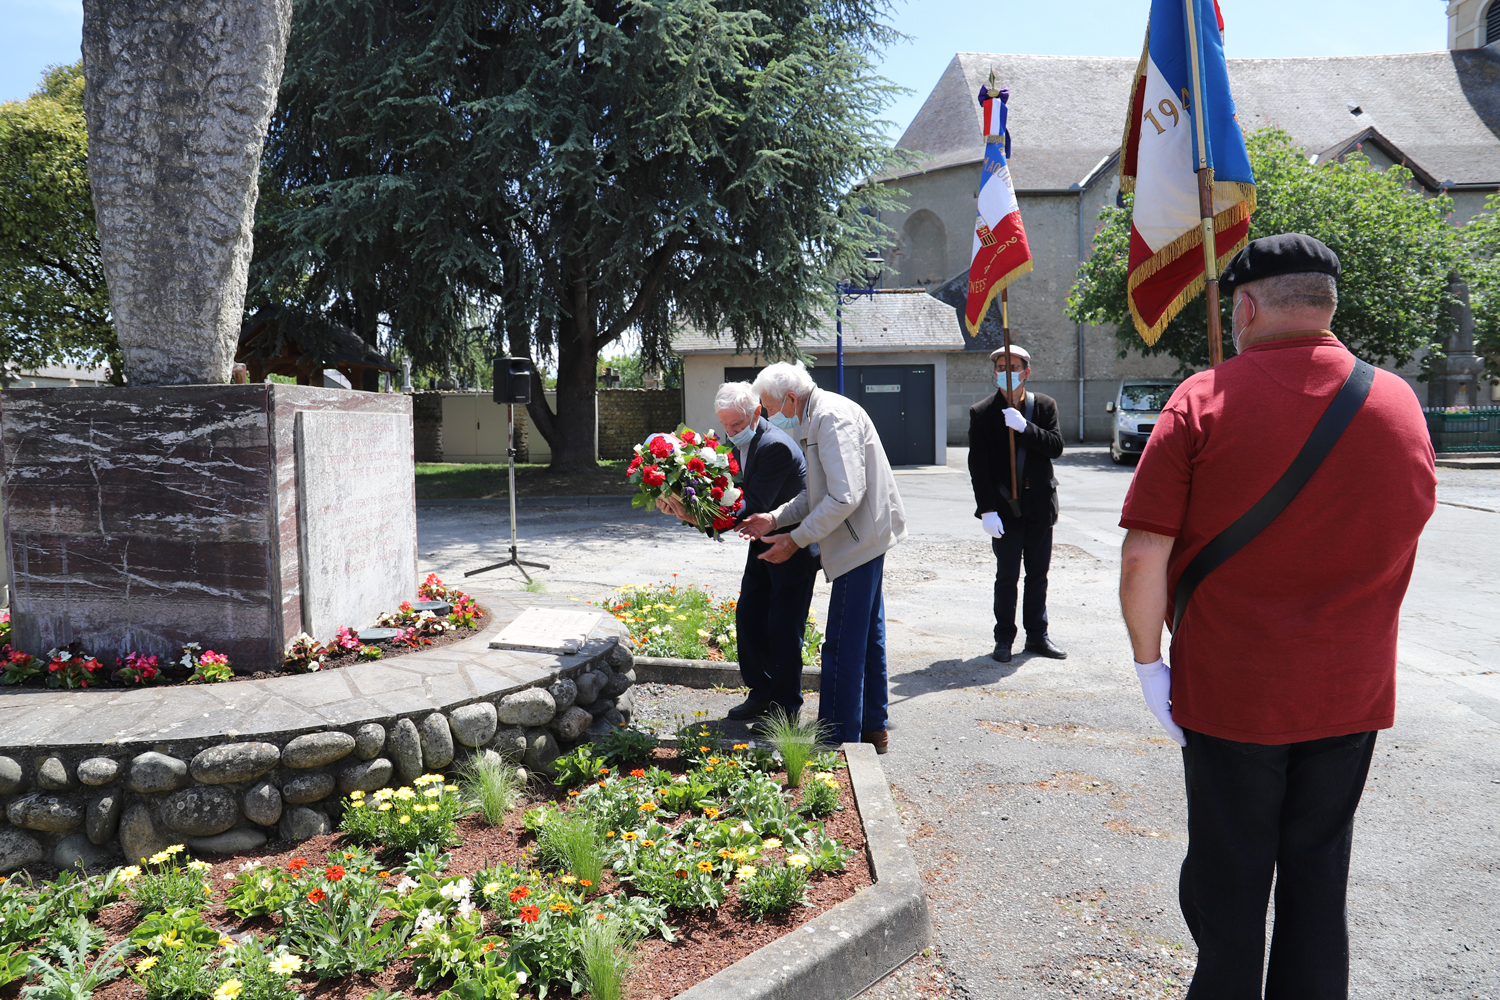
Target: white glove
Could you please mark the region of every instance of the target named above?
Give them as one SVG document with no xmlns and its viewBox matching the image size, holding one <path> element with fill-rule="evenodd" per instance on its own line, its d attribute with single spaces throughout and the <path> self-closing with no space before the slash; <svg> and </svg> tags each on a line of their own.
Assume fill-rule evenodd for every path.
<svg viewBox="0 0 1500 1000">
<path fill-rule="evenodd" d="M 1170 708 L 1171 685 L 1170 668 L 1159 658 L 1153 662 L 1146 665 L 1135 661 L 1135 669 L 1140 682 L 1147 707 L 1172 739 L 1182 746 L 1187 745 L 1183 729 L 1172 720 Z"/>
<path fill-rule="evenodd" d="M 1002 412 L 1007 426 L 1012 430 L 1018 433 L 1024 432 L 1027 426 L 1027 422 L 1025 418 L 1018 410 L 1013 407 L 1008 407 Z"/>
<path fill-rule="evenodd" d="M 981 515 L 981 522 L 983 530 L 988 534 L 997 539 L 1002 537 L 1004 533 L 1003 524 L 997 512 L 986 512 Z"/>
</svg>

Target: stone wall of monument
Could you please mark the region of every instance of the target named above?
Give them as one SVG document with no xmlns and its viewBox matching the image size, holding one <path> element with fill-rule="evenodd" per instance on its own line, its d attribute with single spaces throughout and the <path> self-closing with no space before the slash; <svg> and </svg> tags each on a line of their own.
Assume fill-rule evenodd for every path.
<svg viewBox="0 0 1500 1000">
<path fill-rule="evenodd" d="M 443 461 L 443 421 L 442 394 L 438 392 L 421 392 L 412 395 L 414 461 L 421 463 L 439 463 Z"/>
</svg>

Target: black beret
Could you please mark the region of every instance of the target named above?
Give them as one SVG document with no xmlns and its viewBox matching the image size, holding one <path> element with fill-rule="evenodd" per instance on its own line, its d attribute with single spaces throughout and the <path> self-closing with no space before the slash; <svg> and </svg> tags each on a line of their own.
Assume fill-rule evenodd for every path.
<svg viewBox="0 0 1500 1000">
<path fill-rule="evenodd" d="M 1339 259 L 1331 249 L 1316 238 L 1301 233 L 1287 233 L 1253 240 L 1229 261 L 1220 277 L 1221 294 L 1230 298 L 1237 286 L 1270 277 L 1299 273 L 1325 273 L 1337 278 L 1341 270 Z"/>
</svg>

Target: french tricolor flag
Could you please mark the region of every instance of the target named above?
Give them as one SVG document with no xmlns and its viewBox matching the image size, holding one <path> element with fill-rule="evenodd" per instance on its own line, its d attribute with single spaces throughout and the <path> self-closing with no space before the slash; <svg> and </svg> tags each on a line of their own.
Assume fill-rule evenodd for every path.
<svg viewBox="0 0 1500 1000">
<path fill-rule="evenodd" d="M 1206 286 L 1197 170 L 1202 160 L 1211 171 L 1215 252 L 1220 268 L 1248 240 L 1249 218 L 1255 207 L 1255 182 L 1230 92 L 1223 42 L 1223 22 L 1215 0 L 1153 0 L 1145 47 L 1133 82 L 1120 170 L 1122 191 L 1134 192 L 1127 297 L 1136 328 L 1147 344 L 1154 344 L 1170 321 Z M 1201 93 L 1203 102 L 1203 149 L 1201 158 L 1194 93 Z M 1193 75 L 1195 63 L 1200 73 L 1195 85 Z"/>
<path fill-rule="evenodd" d="M 1007 117 L 1008 89 L 1002 89 L 993 96 L 982 86 L 979 96 L 985 140 L 985 159 L 981 176 L 965 314 L 966 325 L 971 335 L 977 335 L 981 324 L 995 296 L 1013 280 L 1032 270 L 1032 259 L 1008 166 L 1009 140 Z"/>
</svg>

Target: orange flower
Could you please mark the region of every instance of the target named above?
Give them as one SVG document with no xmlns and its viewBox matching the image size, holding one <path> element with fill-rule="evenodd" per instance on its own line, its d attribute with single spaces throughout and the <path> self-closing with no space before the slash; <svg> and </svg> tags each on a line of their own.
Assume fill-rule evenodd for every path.
<svg viewBox="0 0 1500 1000">
<path fill-rule="evenodd" d="M 322 888 L 317 888 L 307 894 L 306 897 L 310 903 L 318 903 L 325 899 L 327 895 Z"/>
<path fill-rule="evenodd" d="M 290 872 L 300 872 L 308 863 L 307 859 L 300 858 L 295 858 L 288 862 L 287 867 Z"/>
<path fill-rule="evenodd" d="M 482 947 L 482 952 L 488 953 L 494 950 L 495 946 L 494 941 L 486 941 Z"/>
<path fill-rule="evenodd" d="M 529 886 L 521 885 L 512 890 L 510 894 L 510 902 L 517 902 L 528 897 L 530 893 Z"/>
<path fill-rule="evenodd" d="M 334 882 L 341 881 L 345 875 L 345 870 L 343 866 L 335 864 L 326 867 L 324 871 L 325 877 L 330 881 Z"/>
<path fill-rule="evenodd" d="M 578 880 L 578 884 L 586 888 L 591 887 L 593 883 L 590 879 L 582 878 Z"/>
<path fill-rule="evenodd" d="M 684 869 L 677 869 L 674 874 L 676 878 L 682 879 L 686 879 L 688 876 L 688 872 Z"/>
<path fill-rule="evenodd" d="M 601 767 L 597 773 L 603 775 L 607 775 L 610 769 L 607 767 Z"/>
<path fill-rule="evenodd" d="M 550 905 L 549 910 L 567 915 L 572 913 L 573 909 L 572 905 L 566 902 L 558 901 Z"/>
<path fill-rule="evenodd" d="M 640 778 L 645 777 L 646 773 L 644 769 L 637 768 L 630 771 L 630 776 Z"/>
<path fill-rule="evenodd" d="M 521 908 L 519 914 L 519 918 L 522 923 L 528 923 L 535 922 L 538 918 L 540 914 L 539 908 L 533 905 L 529 905 Z"/>
<path fill-rule="evenodd" d="M 391 873 L 387 870 L 382 870 L 377 873 L 377 878 L 385 879 L 390 877 Z"/>
</svg>

